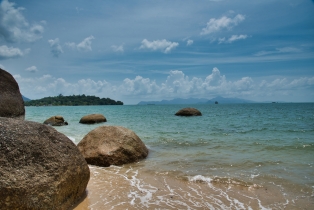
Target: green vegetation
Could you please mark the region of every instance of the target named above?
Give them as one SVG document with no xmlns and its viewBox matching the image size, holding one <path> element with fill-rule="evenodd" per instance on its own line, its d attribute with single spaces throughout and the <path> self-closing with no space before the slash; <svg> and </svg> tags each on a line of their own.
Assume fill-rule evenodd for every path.
<svg viewBox="0 0 314 210">
<path fill-rule="evenodd" d="M 52 97 L 47 97 L 40 99 L 37 100 L 25 101 L 25 106 L 69 106 L 90 105 L 123 105 L 123 102 L 119 101 L 116 101 L 109 98 L 101 98 L 94 96 L 77 95 L 67 96 L 63 96 L 62 94 L 58 94 L 60 95 Z"/>
</svg>

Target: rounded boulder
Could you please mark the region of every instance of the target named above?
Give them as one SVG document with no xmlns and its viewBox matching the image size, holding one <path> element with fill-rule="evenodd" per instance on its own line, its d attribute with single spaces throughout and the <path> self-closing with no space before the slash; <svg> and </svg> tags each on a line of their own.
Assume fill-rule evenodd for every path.
<svg viewBox="0 0 314 210">
<path fill-rule="evenodd" d="M 59 126 L 68 125 L 68 123 L 66 122 L 62 116 L 53 116 L 51 117 L 43 122 L 45 123 L 43 124 L 54 126 Z"/>
<path fill-rule="evenodd" d="M 86 187 L 90 177 L 90 173 L 88 165 L 74 143 L 64 135 L 56 131 L 53 127 L 33 122 L 0 117 L 0 200 L 0 209 L 69 209 L 81 199 L 85 194 Z"/>
<path fill-rule="evenodd" d="M 20 119 L 24 119 L 25 117 L 25 113 L 24 102 L 22 96 L 20 92 L 19 87 L 16 81 L 12 75 L 6 71 L 0 68 L 0 117 L 4 117 Z"/>
<path fill-rule="evenodd" d="M 184 108 L 178 111 L 175 115 L 178 116 L 202 116 L 202 113 L 198 110 L 197 109 L 188 107 L 189 108 Z"/>
<path fill-rule="evenodd" d="M 86 124 L 92 124 L 104 122 L 107 122 L 106 117 L 101 114 L 92 114 L 84 116 L 80 119 L 79 123 Z"/>
<path fill-rule="evenodd" d="M 118 126 L 102 126 L 93 130 L 86 135 L 78 144 L 78 148 L 85 158 L 88 164 L 100 166 L 107 167 L 111 165 L 120 165 L 135 162 L 140 160 L 146 158 L 148 154 L 148 150 L 145 145 L 137 135 L 132 131 L 126 128 Z"/>
</svg>

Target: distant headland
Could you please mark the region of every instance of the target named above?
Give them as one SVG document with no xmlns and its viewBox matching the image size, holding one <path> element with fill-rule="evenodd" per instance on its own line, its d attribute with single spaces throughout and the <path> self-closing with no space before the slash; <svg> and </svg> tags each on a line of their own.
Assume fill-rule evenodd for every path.
<svg viewBox="0 0 314 210">
<path fill-rule="evenodd" d="M 85 94 L 81 95 L 64 96 L 61 94 L 57 95 L 59 96 L 49 97 L 45 97 L 41 99 L 35 100 L 24 101 L 25 106 L 74 106 L 95 105 L 123 105 L 123 102 L 114 100 L 109 98 L 101 98 L 94 96 L 86 96 Z"/>
</svg>

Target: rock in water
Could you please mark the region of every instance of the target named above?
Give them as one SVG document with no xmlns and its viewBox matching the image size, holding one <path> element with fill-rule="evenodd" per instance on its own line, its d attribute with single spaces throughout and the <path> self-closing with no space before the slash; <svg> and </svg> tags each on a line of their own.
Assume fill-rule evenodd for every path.
<svg viewBox="0 0 314 210">
<path fill-rule="evenodd" d="M 0 117 L 7 117 L 11 118 L 24 119 L 25 115 L 24 101 L 20 92 L 19 87 L 16 81 L 11 74 L 4 70 L 0 68 Z"/>
<path fill-rule="evenodd" d="M 32 122 L 0 117 L 0 209 L 68 209 L 85 195 L 85 191 L 90 175 L 89 167 L 74 143 L 64 135 L 56 131 L 53 127 L 44 125 L 39 123 Z"/>
<path fill-rule="evenodd" d="M 85 158 L 88 164 L 107 167 L 111 165 L 120 165 L 135 162 L 144 158 L 148 156 L 148 150 L 145 145 L 137 135 L 132 131 L 126 128 L 118 126 L 102 126 L 95 129 L 90 132 L 81 140 L 77 146 Z"/>
<path fill-rule="evenodd" d="M 198 110 L 197 109 L 188 107 L 189 108 L 184 108 L 178 111 L 175 115 L 180 116 L 202 116 L 202 113 Z"/>
<path fill-rule="evenodd" d="M 87 115 L 83 117 L 80 119 L 79 123 L 86 124 L 92 124 L 96 123 L 105 122 L 107 121 L 105 117 L 101 114 L 89 114 L 91 115 Z"/>
<path fill-rule="evenodd" d="M 43 124 L 54 126 L 59 126 L 68 125 L 68 123 L 66 122 L 62 116 L 53 116 L 51 117 L 43 122 L 45 123 Z"/>
</svg>

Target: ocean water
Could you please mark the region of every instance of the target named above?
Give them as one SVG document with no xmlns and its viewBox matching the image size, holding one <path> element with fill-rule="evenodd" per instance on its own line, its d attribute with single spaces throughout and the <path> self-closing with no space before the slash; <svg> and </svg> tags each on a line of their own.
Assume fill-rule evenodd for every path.
<svg viewBox="0 0 314 210">
<path fill-rule="evenodd" d="M 114 125 L 123 126 L 132 130 L 139 136 L 149 149 L 149 156 L 144 160 L 135 163 L 105 168 L 90 166 L 91 178 L 87 188 L 87 195 L 81 203 L 77 205 L 75 209 L 314 209 L 314 103 L 280 103 L 272 104 L 265 104 L 171 105 L 155 105 L 139 106 L 135 105 L 113 106 L 33 107 L 26 107 L 26 120 L 42 122 L 51 116 L 62 115 L 70 125 L 54 128 L 67 136 L 76 144 L 90 131 L 99 126 Z M 79 124 L 80 117 L 93 113 L 101 113 L 106 117 L 108 122 L 100 124 L 88 125 Z M 196 117 L 180 117 L 174 115 L 178 110 L 185 107 L 194 107 L 202 112 L 202 116 Z"/>
</svg>

